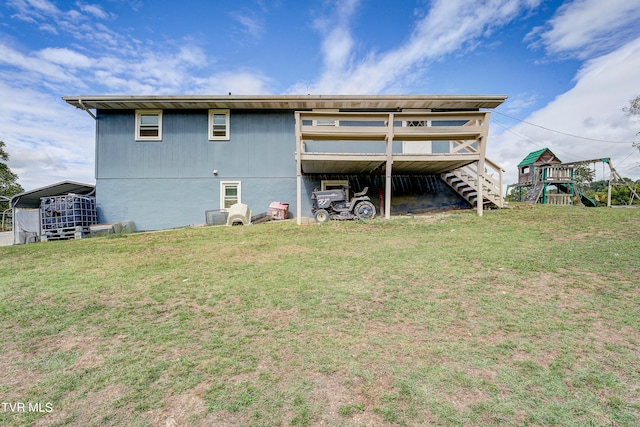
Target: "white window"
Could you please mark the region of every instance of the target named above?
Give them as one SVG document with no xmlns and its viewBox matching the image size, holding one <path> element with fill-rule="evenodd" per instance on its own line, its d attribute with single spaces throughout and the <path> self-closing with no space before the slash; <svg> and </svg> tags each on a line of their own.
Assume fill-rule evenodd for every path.
<svg viewBox="0 0 640 427">
<path fill-rule="evenodd" d="M 313 126 L 339 126 L 338 120 L 332 119 L 317 119 L 313 120 Z M 321 110 L 315 109 L 311 111 L 319 111 L 326 112 L 337 113 L 340 111 L 337 109 L 323 109 Z"/>
<path fill-rule="evenodd" d="M 313 121 L 314 126 L 337 126 L 337 122 L 336 120 L 322 119 L 318 119 Z"/>
<path fill-rule="evenodd" d="M 209 132 L 209 140 L 229 140 L 230 110 L 209 110 Z"/>
<path fill-rule="evenodd" d="M 220 183 L 220 210 L 228 210 L 232 205 L 237 203 L 241 203 L 241 182 L 237 181 L 224 181 Z"/>
<path fill-rule="evenodd" d="M 162 140 L 162 110 L 136 110 L 136 140 L 143 141 L 158 141 Z"/>
</svg>

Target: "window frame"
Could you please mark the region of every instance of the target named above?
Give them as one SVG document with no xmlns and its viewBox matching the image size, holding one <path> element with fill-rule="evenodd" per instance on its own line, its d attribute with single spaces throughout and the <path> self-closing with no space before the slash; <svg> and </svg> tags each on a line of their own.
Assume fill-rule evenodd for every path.
<svg viewBox="0 0 640 427">
<path fill-rule="evenodd" d="M 230 109 L 210 109 L 208 112 L 208 140 L 213 141 L 230 140 Z M 218 136 L 214 135 L 214 119 L 215 115 L 225 115 L 225 136 Z"/>
<path fill-rule="evenodd" d="M 135 141 L 162 141 L 162 122 L 163 110 L 159 109 L 155 109 L 151 110 L 135 110 Z M 157 136 L 145 136 L 141 135 L 141 131 L 143 126 L 141 120 L 143 115 L 158 115 L 158 122 L 157 126 L 158 134 Z"/>
<path fill-rule="evenodd" d="M 338 127 L 339 125 L 339 121 L 335 119 L 328 119 L 316 118 L 318 119 L 313 119 L 312 125 L 315 126 L 325 126 Z M 316 112 L 320 112 L 333 113 L 337 114 L 339 113 L 339 109 L 314 109 L 311 111 Z"/>
<path fill-rule="evenodd" d="M 327 126 L 336 127 L 338 126 L 338 122 L 337 120 L 327 119 L 314 119 L 313 122 L 313 126 Z"/>
<path fill-rule="evenodd" d="M 230 208 L 225 206 L 225 202 L 227 198 L 226 193 L 226 188 L 235 186 L 237 189 L 237 196 L 236 194 L 237 199 L 236 203 L 242 203 L 241 181 L 220 181 L 220 211 L 228 211 Z"/>
</svg>

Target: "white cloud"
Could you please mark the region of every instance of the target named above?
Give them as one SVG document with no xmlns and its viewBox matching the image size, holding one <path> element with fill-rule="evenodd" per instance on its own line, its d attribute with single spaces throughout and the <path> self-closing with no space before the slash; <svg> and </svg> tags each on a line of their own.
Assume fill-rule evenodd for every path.
<svg viewBox="0 0 640 427">
<path fill-rule="evenodd" d="M 13 16 L 28 22 L 37 22 L 35 21 L 45 19 L 50 16 L 56 16 L 60 14 L 60 10 L 52 3 L 46 0 L 9 0 L 7 5 L 11 6 L 17 10 L 16 14 Z"/>
<path fill-rule="evenodd" d="M 109 88 L 106 92 L 114 93 L 137 94 L 152 94 L 156 92 L 154 86 L 137 80 L 119 76 L 110 71 L 104 70 L 97 70 L 94 74 L 94 78 L 99 81 L 104 87 Z"/>
<path fill-rule="evenodd" d="M 521 93 L 523 94 L 510 95 L 508 99 L 504 104 L 504 108 L 508 114 L 516 114 L 520 112 L 525 109 L 529 108 L 534 105 L 538 100 L 538 96 L 534 93 Z"/>
<path fill-rule="evenodd" d="M 241 29 L 243 33 L 248 35 L 251 39 L 258 39 L 263 35 L 264 31 L 264 25 L 261 19 L 254 14 L 250 14 L 238 12 L 235 12 L 230 15 L 234 20 L 240 24 Z"/>
<path fill-rule="evenodd" d="M 92 60 L 88 57 L 80 53 L 71 50 L 67 48 L 46 48 L 38 51 L 38 56 L 44 60 L 54 64 L 66 66 L 72 68 L 89 68 L 92 64 Z"/>
<path fill-rule="evenodd" d="M 315 28 L 325 35 L 322 44 L 322 49 L 325 65 L 330 72 L 341 72 L 349 63 L 353 42 L 349 28 L 350 20 L 355 12 L 358 4 L 358 0 L 348 0 L 336 4 L 336 9 L 333 16 L 329 19 L 323 18 L 317 19 L 314 23 Z"/>
<path fill-rule="evenodd" d="M 632 166 L 640 160 L 640 154 L 632 147 L 631 142 L 638 139 L 636 132 L 640 129 L 637 122 L 625 115 L 622 109 L 639 91 L 637 72 L 640 67 L 640 36 L 615 51 L 587 62 L 576 76 L 576 84 L 572 89 L 560 95 L 546 106 L 533 114 L 525 120 L 534 124 L 565 133 L 556 133 L 523 123 L 512 126 L 511 131 L 491 136 L 487 154 L 507 168 L 507 182 L 516 182 L 516 166 L 529 152 L 548 146 L 562 161 L 573 161 L 597 158 L 610 157 L 614 166 L 625 171 L 625 175 L 635 179 L 640 178 L 640 168 Z M 502 123 L 505 119 L 495 112 L 494 117 Z M 564 134 L 575 135 L 590 139 L 576 138 Z M 494 133 L 500 130 L 493 126 Z"/>
<path fill-rule="evenodd" d="M 86 113 L 71 108 L 59 98 L 37 90 L 17 88 L 0 81 L 0 91 L 3 95 L 3 99 L 0 103 L 0 137 L 7 145 L 7 151 L 10 155 L 9 166 L 19 177 L 20 183 L 26 190 L 69 179 L 89 183 L 94 183 L 94 145 L 95 123 Z"/>
<path fill-rule="evenodd" d="M 54 35 L 58 35 L 58 32 L 55 26 L 48 24 L 41 24 L 39 27 L 40 30 L 43 31 L 50 33 Z"/>
<path fill-rule="evenodd" d="M 42 78 L 55 82 L 60 82 L 76 84 L 80 83 L 71 73 L 58 63 L 62 58 L 59 51 L 51 50 L 42 51 L 33 55 L 26 55 L 0 42 L 0 64 L 6 64 L 21 71 L 18 73 L 7 72 L 3 77 L 5 79 L 10 78 L 18 81 L 27 79 L 34 75 L 38 75 Z M 25 71 L 28 75 L 22 75 Z"/>
<path fill-rule="evenodd" d="M 382 54 L 370 53 L 359 59 L 354 58 L 353 49 L 354 43 L 349 29 L 348 20 L 355 11 L 356 2 L 340 2 L 335 16 L 318 20 L 316 25 L 322 32 L 324 38 L 322 42 L 325 68 L 317 80 L 311 87 L 312 93 L 377 93 L 384 92 L 390 88 L 398 89 L 398 81 L 410 81 L 412 72 L 430 62 L 466 47 L 476 48 L 478 39 L 512 20 L 525 11 L 540 4 L 540 0 L 488 0 L 482 3 L 476 2 L 471 8 L 468 2 L 444 0 L 435 0 L 426 16 L 418 21 L 408 42 L 395 49 Z M 290 87 L 289 92 L 301 93 L 306 85 L 301 83 Z"/>
<path fill-rule="evenodd" d="M 322 50 L 324 54 L 324 62 L 326 67 L 329 72 L 340 72 L 348 65 L 353 45 L 353 41 L 349 32 L 346 28 L 339 27 L 332 30 L 325 39 L 322 44 Z"/>
<path fill-rule="evenodd" d="M 91 87 L 107 93 L 152 94 L 187 93 L 199 88 L 204 77 L 198 76 L 210 62 L 202 49 L 194 45 L 164 42 L 163 50 L 153 49 L 126 51 L 99 56 L 93 52 L 81 53 L 68 48 L 47 48 L 34 52 L 20 52 L 0 41 L 0 64 L 8 65 L 14 71 L 6 71 L 0 80 L 9 81 L 37 81 L 42 87 L 51 87 L 58 91 L 71 92 Z M 266 79 L 258 73 L 254 73 L 255 79 L 250 79 L 250 73 L 245 71 L 238 74 L 230 73 L 226 81 L 251 82 L 244 87 L 238 84 L 228 84 L 230 90 L 245 92 L 254 89 L 264 92 Z"/>
<path fill-rule="evenodd" d="M 222 72 L 218 70 L 210 72 L 208 68 L 214 61 L 208 57 L 206 52 L 190 39 L 176 40 L 163 40 L 161 44 L 150 40 L 140 41 L 114 30 L 100 21 L 112 17 L 99 6 L 79 3 L 77 9 L 61 10 L 47 0 L 13 0 L 10 4 L 21 19 L 40 25 L 47 25 L 47 32 L 60 32 L 70 35 L 80 41 L 77 51 L 69 47 L 49 47 L 36 52 L 19 51 L 0 41 L 0 64 L 4 64 L 15 70 L 0 77 L 6 81 L 39 81 L 41 86 L 55 88 L 68 94 L 90 87 L 102 93 L 155 94 L 171 94 L 196 92 L 204 89 L 223 88 L 224 93 L 231 91 L 235 93 L 266 93 L 270 82 L 258 71 Z M 258 20 L 236 15 L 237 19 L 256 37 L 262 31 Z"/>
<path fill-rule="evenodd" d="M 640 20 L 640 0 L 608 0 L 604 2 L 600 0 L 575 0 L 563 4 L 545 27 L 538 28 L 528 36 L 532 39 L 539 38 L 533 45 L 543 44 L 550 55 L 568 55 L 583 59 L 591 57 L 595 54 L 605 52 L 617 47 L 631 39 L 637 32 L 637 27 Z"/>
<path fill-rule="evenodd" d="M 100 42 L 100 50 L 117 48 L 126 49 L 131 49 L 134 41 L 128 39 L 126 35 L 121 34 L 96 20 L 104 20 L 112 16 L 103 11 L 101 7 L 96 5 L 78 4 L 79 9 L 62 10 L 48 0 L 9 0 L 7 5 L 17 12 L 11 16 L 19 19 L 36 24 L 40 30 L 57 35 L 61 33 L 70 35 L 78 40 L 85 41 Z"/>
<path fill-rule="evenodd" d="M 237 95 L 258 95 L 271 93 L 270 88 L 272 83 L 270 78 L 254 72 L 225 72 L 216 74 L 206 78 L 200 79 L 195 82 L 196 92 L 204 94 L 224 94 L 231 93 Z"/>
<path fill-rule="evenodd" d="M 79 6 L 80 10 L 94 16 L 95 17 L 101 19 L 106 19 L 110 17 L 111 16 L 107 13 L 98 5 L 80 4 Z"/>
</svg>

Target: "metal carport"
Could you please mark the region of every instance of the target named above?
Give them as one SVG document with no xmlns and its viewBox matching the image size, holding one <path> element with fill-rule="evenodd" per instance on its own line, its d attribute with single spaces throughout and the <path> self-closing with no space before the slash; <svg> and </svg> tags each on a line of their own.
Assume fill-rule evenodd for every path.
<svg viewBox="0 0 640 427">
<path fill-rule="evenodd" d="M 13 244 L 21 244 L 28 243 L 29 237 L 35 237 L 39 240 L 41 236 L 41 218 L 40 208 L 41 198 L 59 196 L 70 194 L 87 195 L 92 195 L 95 191 L 95 186 L 71 181 L 64 181 L 58 183 L 17 194 L 11 198 L 10 205 L 12 209 L 13 217 Z"/>
</svg>

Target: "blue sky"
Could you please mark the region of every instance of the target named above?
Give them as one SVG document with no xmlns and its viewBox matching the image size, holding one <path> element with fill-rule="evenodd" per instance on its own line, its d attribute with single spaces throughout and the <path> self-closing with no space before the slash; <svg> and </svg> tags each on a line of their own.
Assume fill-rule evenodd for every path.
<svg viewBox="0 0 640 427">
<path fill-rule="evenodd" d="M 640 119 L 626 116 L 622 110 L 640 91 L 640 0 L 417 0 L 413 1 L 351 0 L 290 1 L 286 0 L 181 1 L 143 0 L 65 1 L 46 0 L 6 0 L 0 3 L 0 135 L 11 157 L 9 164 L 27 190 L 66 180 L 94 183 L 94 122 L 89 115 L 64 103 L 60 97 L 73 95 L 226 94 L 378 94 L 468 94 L 509 95 L 508 101 L 493 113 L 487 155 L 507 169 L 506 183 L 516 181 L 516 165 L 527 153 L 548 146 L 564 161 L 609 157 L 622 175 L 640 179 L 640 150 L 631 144 L 640 140 Z M 609 176 L 596 166 L 597 179 Z"/>
</svg>

